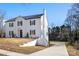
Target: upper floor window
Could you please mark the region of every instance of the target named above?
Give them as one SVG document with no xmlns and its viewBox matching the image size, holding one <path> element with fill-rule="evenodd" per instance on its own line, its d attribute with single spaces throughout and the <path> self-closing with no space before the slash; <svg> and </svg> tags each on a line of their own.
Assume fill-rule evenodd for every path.
<svg viewBox="0 0 79 59">
<path fill-rule="evenodd" d="M 9 27 L 13 27 L 15 25 L 13 23 L 9 23 Z"/>
<path fill-rule="evenodd" d="M 35 20 L 30 20 L 30 25 L 35 25 Z"/>
<path fill-rule="evenodd" d="M 17 24 L 17 26 L 22 26 L 22 21 L 18 21 Z"/>
</svg>

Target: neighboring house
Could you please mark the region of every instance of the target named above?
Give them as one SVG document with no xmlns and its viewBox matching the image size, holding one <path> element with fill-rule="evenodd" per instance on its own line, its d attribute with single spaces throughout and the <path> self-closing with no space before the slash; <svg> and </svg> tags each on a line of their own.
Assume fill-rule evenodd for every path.
<svg viewBox="0 0 79 59">
<path fill-rule="evenodd" d="M 5 36 L 6 37 L 27 37 L 28 36 L 34 38 L 47 37 L 48 37 L 48 25 L 47 21 L 46 10 L 44 10 L 44 13 L 40 14 L 33 15 L 29 16 L 19 16 L 12 19 L 6 21 L 4 26 Z"/>
</svg>

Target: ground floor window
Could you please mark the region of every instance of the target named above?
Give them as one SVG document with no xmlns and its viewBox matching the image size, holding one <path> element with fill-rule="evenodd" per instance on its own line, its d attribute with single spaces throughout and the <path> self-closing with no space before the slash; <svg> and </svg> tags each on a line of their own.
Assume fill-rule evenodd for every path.
<svg viewBox="0 0 79 59">
<path fill-rule="evenodd" d="M 36 31 L 34 30 L 30 30 L 30 35 L 35 35 L 36 33 Z"/>
<path fill-rule="evenodd" d="M 14 31 L 9 31 L 9 35 L 10 37 L 14 37 Z"/>
</svg>

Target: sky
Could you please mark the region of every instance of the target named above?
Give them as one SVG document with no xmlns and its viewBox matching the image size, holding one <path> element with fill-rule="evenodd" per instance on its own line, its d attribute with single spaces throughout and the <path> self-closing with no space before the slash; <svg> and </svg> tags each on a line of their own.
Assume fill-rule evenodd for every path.
<svg viewBox="0 0 79 59">
<path fill-rule="evenodd" d="M 19 3 L 3 3 L 5 4 L 1 3 L 0 4 L 0 9 L 4 14 L 5 12 L 5 16 L 4 20 L 8 20 L 15 17 L 20 16 L 25 16 L 37 14 L 43 13 L 43 9 L 45 8 L 47 12 L 48 22 L 49 26 L 53 25 L 54 26 L 59 26 L 63 25 L 64 22 L 67 16 L 68 10 L 71 8 L 72 4 L 62 3 L 25 3 L 27 4 Z"/>
</svg>

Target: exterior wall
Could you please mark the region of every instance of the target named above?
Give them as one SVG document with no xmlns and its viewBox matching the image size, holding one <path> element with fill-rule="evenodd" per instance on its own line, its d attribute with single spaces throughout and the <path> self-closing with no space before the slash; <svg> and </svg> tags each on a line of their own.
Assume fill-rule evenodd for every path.
<svg viewBox="0 0 79 59">
<path fill-rule="evenodd" d="M 48 22 L 47 17 L 46 10 L 44 10 L 44 14 L 41 18 L 41 38 L 46 39 L 46 42 L 49 42 L 48 35 Z"/>
<path fill-rule="evenodd" d="M 46 38 L 48 42 L 49 41 L 48 36 L 48 21 L 47 17 L 46 10 L 44 10 L 43 20 L 43 24 L 44 28 L 43 26 L 44 32 L 45 40 Z"/>
<path fill-rule="evenodd" d="M 14 29 L 15 31 L 14 27 L 10 27 L 9 29 L 9 23 L 12 23 L 10 22 L 6 23 L 5 22 L 4 28 L 6 37 L 9 37 L 9 31 L 14 31 L 15 33 Z M 13 22 L 14 24 L 16 23 L 14 22 Z"/>
<path fill-rule="evenodd" d="M 20 29 L 23 30 L 23 36 L 24 38 L 27 34 L 28 31 L 29 36 L 32 37 L 40 37 L 41 33 L 40 35 L 41 31 L 41 18 L 36 19 L 32 19 L 26 20 L 25 19 L 21 17 L 18 17 L 14 20 L 16 21 L 11 21 L 15 24 L 14 25 L 13 27 L 9 27 L 9 23 L 12 23 L 10 22 L 6 22 L 4 26 L 5 28 L 4 27 L 5 31 L 6 37 L 11 37 L 9 35 L 9 31 L 14 31 L 14 32 L 17 38 L 18 37 L 19 37 L 18 29 L 19 31 Z M 23 25 L 21 26 L 17 26 L 17 21 L 22 21 L 23 23 Z M 36 32 L 36 34 L 34 35 L 30 35 L 30 30 L 35 30 Z M 35 20 L 35 25 L 31 25 L 30 27 L 30 20 Z"/>
</svg>

